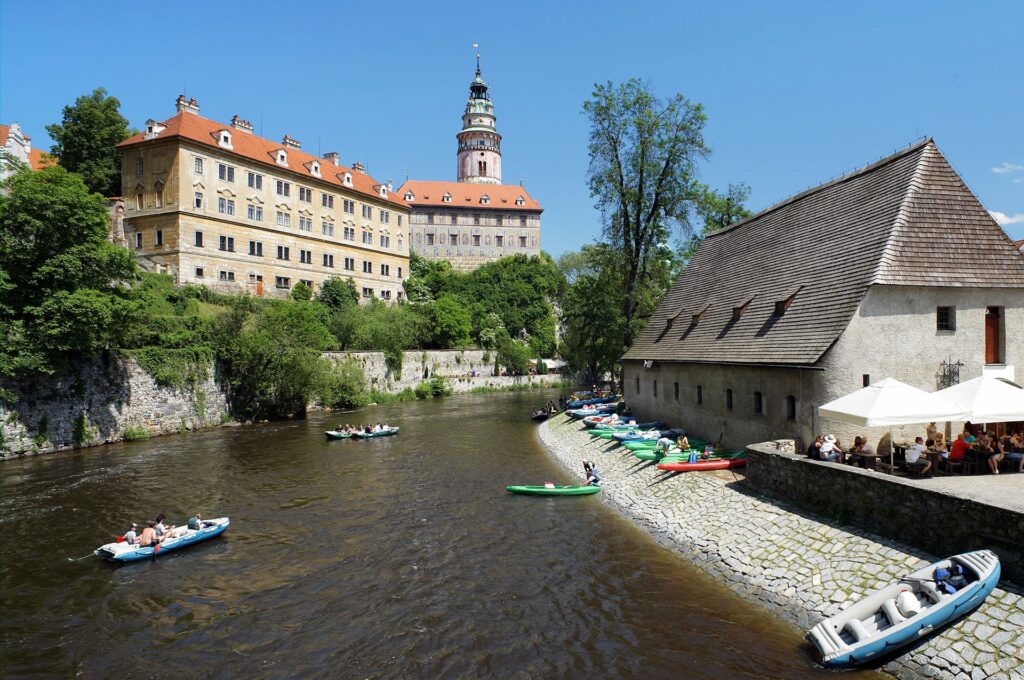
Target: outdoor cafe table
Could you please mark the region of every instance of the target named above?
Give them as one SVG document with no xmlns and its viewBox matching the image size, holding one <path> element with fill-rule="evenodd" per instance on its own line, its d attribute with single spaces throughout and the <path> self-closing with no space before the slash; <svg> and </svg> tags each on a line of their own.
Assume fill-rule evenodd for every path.
<svg viewBox="0 0 1024 680">
<path fill-rule="evenodd" d="M 882 454 L 862 452 L 855 451 L 851 451 L 849 455 L 854 462 L 859 466 L 865 469 L 873 470 L 877 469 L 877 463 Z"/>
</svg>

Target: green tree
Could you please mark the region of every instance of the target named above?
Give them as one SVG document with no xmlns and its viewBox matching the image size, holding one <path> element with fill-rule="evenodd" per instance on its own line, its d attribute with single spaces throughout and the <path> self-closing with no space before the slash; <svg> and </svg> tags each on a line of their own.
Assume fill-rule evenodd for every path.
<svg viewBox="0 0 1024 680">
<path fill-rule="evenodd" d="M 295 301 L 310 301 L 312 298 L 312 289 L 306 284 L 300 281 L 294 285 L 290 293 L 291 299 Z"/>
<path fill-rule="evenodd" d="M 524 375 L 528 372 L 532 353 L 529 347 L 525 342 L 514 340 L 506 334 L 499 338 L 496 360 L 496 366 L 504 366 L 507 374 L 515 376 Z"/>
<path fill-rule="evenodd" d="M 470 314 L 465 307 L 454 295 L 448 294 L 441 296 L 430 305 L 430 312 L 432 324 L 433 343 L 439 348 L 458 348 L 465 347 L 471 344 L 470 334 L 472 327 Z"/>
<path fill-rule="evenodd" d="M 560 353 L 574 370 L 583 374 L 585 381 L 591 382 L 609 372 L 614 375 L 618 360 L 624 352 L 625 320 L 619 297 L 622 284 L 622 278 L 617 255 L 612 247 L 605 244 L 587 245 L 565 261 L 572 262 L 574 270 L 561 302 L 561 316 L 563 331 Z"/>
<path fill-rule="evenodd" d="M 55 372 L 75 355 L 88 355 L 102 348 L 116 346 L 141 317 L 141 306 L 131 298 L 130 285 L 139 275 L 131 252 L 108 243 L 108 215 L 104 199 L 89 192 L 80 177 L 57 165 L 37 172 L 25 169 L 6 180 L 0 198 L 0 374 Z"/>
<path fill-rule="evenodd" d="M 107 95 L 105 88 L 97 88 L 90 94 L 78 97 L 73 105 L 64 107 L 62 122 L 46 126 L 47 131 L 55 143 L 50 150 L 63 167 L 82 176 L 89 190 L 108 196 L 122 195 L 120 153 L 113 147 L 136 133 L 119 111 L 120 103 L 118 99 Z"/>
<path fill-rule="evenodd" d="M 745 202 L 749 199 L 750 187 L 743 182 L 735 184 L 731 183 L 723 194 L 707 187 L 701 187 L 694 210 L 702 225 L 685 241 L 681 255 L 686 263 L 694 254 L 706 235 L 726 227 L 750 215 L 750 211 L 745 206 Z"/>
<path fill-rule="evenodd" d="M 695 179 L 698 162 L 710 153 L 702 138 L 706 118 L 702 107 L 677 94 L 664 101 L 657 98 L 646 83 L 633 79 L 621 84 L 598 84 L 583 109 L 590 122 L 589 154 L 590 162 L 588 177 L 590 192 L 605 220 L 603 234 L 620 259 L 622 284 L 619 304 L 623 314 L 623 346 L 631 345 L 639 326 L 635 322 L 641 304 L 636 293 L 650 287 L 653 273 L 668 244 L 673 224 L 680 227 L 685 235 L 689 232 L 688 214 L 692 208 L 699 185 Z"/>
<path fill-rule="evenodd" d="M 316 301 L 335 311 L 350 309 L 358 304 L 359 297 L 354 280 L 350 277 L 346 279 L 335 277 L 329 279 L 321 284 L 320 289 L 316 297 Z"/>
</svg>

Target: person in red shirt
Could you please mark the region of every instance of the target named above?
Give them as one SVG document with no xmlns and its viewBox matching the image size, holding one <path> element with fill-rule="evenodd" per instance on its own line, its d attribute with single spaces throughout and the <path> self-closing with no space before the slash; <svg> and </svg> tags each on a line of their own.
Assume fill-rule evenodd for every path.
<svg viewBox="0 0 1024 680">
<path fill-rule="evenodd" d="M 959 460 L 963 459 L 970 448 L 970 445 L 966 442 L 962 433 L 961 432 L 953 444 L 949 454 L 949 460 Z"/>
</svg>

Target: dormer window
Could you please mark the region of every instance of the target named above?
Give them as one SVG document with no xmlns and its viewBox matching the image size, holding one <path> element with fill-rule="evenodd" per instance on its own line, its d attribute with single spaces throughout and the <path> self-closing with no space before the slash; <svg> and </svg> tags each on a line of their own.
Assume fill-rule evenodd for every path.
<svg viewBox="0 0 1024 680">
<path fill-rule="evenodd" d="M 345 172 L 342 178 L 342 182 L 344 186 L 349 187 L 353 187 L 352 174 L 349 172 Z"/>
<path fill-rule="evenodd" d="M 283 149 L 279 149 L 276 153 L 276 157 L 275 159 L 277 164 L 284 166 L 288 166 L 287 155 L 287 151 Z"/>
<path fill-rule="evenodd" d="M 451 201 L 452 197 L 450 193 L 446 192 L 443 196 L 442 198 L 443 202 L 448 203 L 452 202 Z"/>
<path fill-rule="evenodd" d="M 732 320 L 735 321 L 739 320 L 750 304 L 754 298 L 752 297 L 748 299 L 733 307 Z"/>
<path fill-rule="evenodd" d="M 152 119 L 146 120 L 146 130 L 144 138 L 148 140 L 157 137 L 167 127 Z"/>
<path fill-rule="evenodd" d="M 412 191 L 407 191 L 405 195 L 404 196 L 404 200 L 407 201 L 413 201 L 414 199 L 414 195 Z"/>
<path fill-rule="evenodd" d="M 223 148 L 232 149 L 232 143 L 231 132 L 227 130 L 221 130 L 218 134 L 218 145 Z"/>
<path fill-rule="evenodd" d="M 779 316 L 783 315 L 793 302 L 797 294 L 803 287 L 799 286 L 794 290 L 784 299 L 775 301 L 774 315 Z"/>
<path fill-rule="evenodd" d="M 524 198 L 521 196 L 517 198 L 515 202 L 517 206 L 522 206 L 526 203 L 525 202 Z"/>
<path fill-rule="evenodd" d="M 388 190 L 386 185 L 381 185 L 379 188 L 379 195 L 383 198 L 387 198 L 388 196 Z"/>
<path fill-rule="evenodd" d="M 317 177 L 321 177 L 320 166 L 319 161 L 312 161 L 310 169 L 311 174 Z"/>
<path fill-rule="evenodd" d="M 485 193 L 480 199 L 480 203 L 484 205 L 485 205 L 489 204 L 490 200 L 489 196 Z"/>
</svg>

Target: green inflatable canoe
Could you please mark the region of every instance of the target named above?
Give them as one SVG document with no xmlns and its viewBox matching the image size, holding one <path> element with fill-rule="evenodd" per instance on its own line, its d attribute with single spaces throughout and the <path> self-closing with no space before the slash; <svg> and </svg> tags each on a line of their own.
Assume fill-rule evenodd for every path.
<svg viewBox="0 0 1024 680">
<path fill-rule="evenodd" d="M 662 450 L 656 450 L 637 451 L 633 454 L 636 459 L 643 461 L 668 461 L 671 459 L 681 459 L 688 456 L 688 451 L 685 455 L 677 448 L 674 447 L 666 456 Z"/>
<path fill-rule="evenodd" d="M 370 438 L 390 436 L 398 434 L 400 427 L 392 427 L 387 429 L 376 432 L 367 433 L 358 431 L 353 433 L 353 437 L 360 438 Z"/>
<path fill-rule="evenodd" d="M 343 432 L 331 430 L 332 431 L 325 431 L 325 436 L 329 439 L 337 440 L 342 439 L 351 438 L 353 434 L 349 433 Z"/>
<path fill-rule="evenodd" d="M 575 486 L 563 485 L 551 487 L 547 487 L 542 485 L 537 486 L 521 485 L 513 485 L 505 487 L 507 491 L 514 494 L 542 496 L 569 496 L 588 495 L 597 493 L 601 491 L 601 486 Z"/>
<path fill-rule="evenodd" d="M 623 442 L 623 446 L 628 450 L 633 451 L 640 451 L 651 450 L 657 448 L 656 440 L 635 440 Z M 701 451 L 705 448 L 706 441 L 696 438 L 689 438 L 691 449 Z"/>
</svg>

